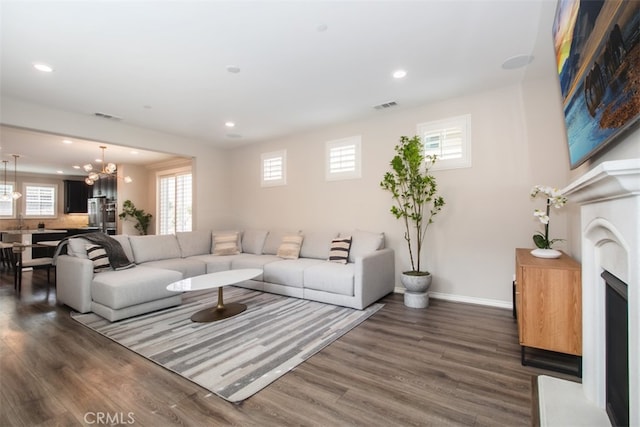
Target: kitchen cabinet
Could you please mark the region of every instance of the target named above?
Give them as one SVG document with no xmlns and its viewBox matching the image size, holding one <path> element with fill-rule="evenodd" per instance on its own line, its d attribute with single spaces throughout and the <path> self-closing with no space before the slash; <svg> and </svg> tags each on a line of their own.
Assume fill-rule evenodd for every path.
<svg viewBox="0 0 640 427">
<path fill-rule="evenodd" d="M 75 213 L 87 213 L 87 201 L 92 193 L 92 189 L 83 181 L 64 180 L 64 214 Z"/>
<path fill-rule="evenodd" d="M 557 259 L 545 259 L 534 257 L 528 249 L 518 248 L 516 252 L 515 300 L 519 339 L 521 347 L 522 364 L 552 368 L 547 365 L 543 366 L 539 363 L 527 363 L 524 350 L 529 347 L 576 356 L 578 364 L 578 376 L 580 373 L 582 346 L 582 302 L 581 267 L 579 263 L 564 253 Z"/>
<path fill-rule="evenodd" d="M 114 174 L 110 176 L 104 177 L 94 182 L 93 187 L 92 197 L 106 197 L 107 200 L 112 201 L 117 200 L 117 178 Z"/>
</svg>

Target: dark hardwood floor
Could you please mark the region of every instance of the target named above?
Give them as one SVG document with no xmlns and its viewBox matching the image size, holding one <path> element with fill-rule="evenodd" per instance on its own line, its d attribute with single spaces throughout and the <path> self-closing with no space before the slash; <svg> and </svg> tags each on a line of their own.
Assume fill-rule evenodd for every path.
<svg viewBox="0 0 640 427">
<path fill-rule="evenodd" d="M 444 425 L 529 426 L 536 423 L 533 414 L 533 378 L 540 373 L 576 379 L 521 365 L 516 326 L 510 310 L 433 300 L 429 308 L 422 310 L 405 308 L 400 294 L 384 298 L 385 307 L 361 325 L 262 391 L 240 404 L 232 404 L 84 327 L 70 318 L 69 308 L 56 303 L 54 288 L 47 298 L 46 271 L 25 272 L 22 296 L 15 296 L 11 274 L 0 272 L 0 426 L 138 425 L 143 426 L 183 425 L 188 426 L 405 426 Z"/>
</svg>

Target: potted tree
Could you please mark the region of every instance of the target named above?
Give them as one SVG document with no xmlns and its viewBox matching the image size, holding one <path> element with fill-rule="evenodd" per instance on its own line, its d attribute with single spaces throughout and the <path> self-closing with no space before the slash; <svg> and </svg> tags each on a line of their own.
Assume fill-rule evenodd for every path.
<svg viewBox="0 0 640 427">
<path fill-rule="evenodd" d="M 147 213 L 142 209 L 137 209 L 134 204 L 130 200 L 126 200 L 123 204 L 122 212 L 119 214 L 119 218 L 125 220 L 129 217 L 133 218 L 136 221 L 135 228 L 142 235 L 148 235 L 148 229 L 153 214 Z"/>
<path fill-rule="evenodd" d="M 411 137 L 401 136 L 399 144 L 395 146 L 396 154 L 390 162 L 391 170 L 385 174 L 383 179 L 380 183 L 380 187 L 391 192 L 394 203 L 390 210 L 393 216 L 403 221 L 405 228 L 404 238 L 408 247 L 411 269 L 402 273 L 401 282 L 408 292 L 410 298 L 405 292 L 405 305 L 416 306 L 416 301 L 411 302 L 412 293 L 425 295 L 424 302 L 417 304 L 426 307 L 428 302 L 426 293 L 431 283 L 432 278 L 431 273 L 421 267 L 421 254 L 425 241 L 427 228 L 433 221 L 434 216 L 441 210 L 445 203 L 444 199 L 437 195 L 437 186 L 435 177 L 429 173 L 429 168 L 436 162 L 436 156 L 424 155 L 424 149 L 420 136 Z"/>
</svg>

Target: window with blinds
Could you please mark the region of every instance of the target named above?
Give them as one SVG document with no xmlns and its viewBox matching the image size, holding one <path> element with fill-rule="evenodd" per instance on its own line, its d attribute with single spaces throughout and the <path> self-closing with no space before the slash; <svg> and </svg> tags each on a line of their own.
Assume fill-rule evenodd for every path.
<svg viewBox="0 0 640 427">
<path fill-rule="evenodd" d="M 286 185 L 286 150 L 283 150 L 275 152 L 261 154 L 261 184 L 263 187 L 268 186 L 273 186 Z"/>
<path fill-rule="evenodd" d="M 57 193 L 57 185 L 47 184 L 32 184 L 24 183 L 24 189 L 25 217 L 55 217 L 56 213 L 57 201 L 56 197 Z"/>
<path fill-rule="evenodd" d="M 441 120 L 424 123 L 417 125 L 417 132 L 423 140 L 426 155 L 435 155 L 437 160 L 432 169 L 436 170 L 441 169 L 466 168 L 471 166 L 471 148 L 470 115 L 465 115 Z"/>
<path fill-rule="evenodd" d="M 361 177 L 361 136 L 355 136 L 326 142 L 326 180 L 334 180 L 355 179 Z"/>
<path fill-rule="evenodd" d="M 158 234 L 174 234 L 177 232 L 188 231 L 192 231 L 192 174 L 188 172 L 167 175 L 165 174 L 158 177 Z"/>
<path fill-rule="evenodd" d="M 11 198 L 7 201 L 0 201 L 0 218 L 11 218 L 15 217 L 15 212 L 14 208 L 15 204 L 13 199 Z M 6 187 L 4 183 L 0 183 L 0 195 L 8 194 L 9 196 L 13 193 L 14 189 L 14 184 L 7 182 Z"/>
</svg>

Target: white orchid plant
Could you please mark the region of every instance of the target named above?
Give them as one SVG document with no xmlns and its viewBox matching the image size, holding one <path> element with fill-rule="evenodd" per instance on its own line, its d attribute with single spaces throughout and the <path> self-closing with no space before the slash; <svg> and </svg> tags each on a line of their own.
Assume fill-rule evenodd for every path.
<svg viewBox="0 0 640 427">
<path fill-rule="evenodd" d="M 536 185 L 531 190 L 530 195 L 532 199 L 542 194 L 546 199 L 546 209 L 544 210 L 534 209 L 534 215 L 544 226 L 544 233 L 538 232 L 533 235 L 533 240 L 536 246 L 541 249 L 551 249 L 554 243 L 564 240 L 562 239 L 549 239 L 549 216 L 551 207 L 558 209 L 564 206 L 568 199 L 556 188 L 546 186 Z"/>
</svg>

